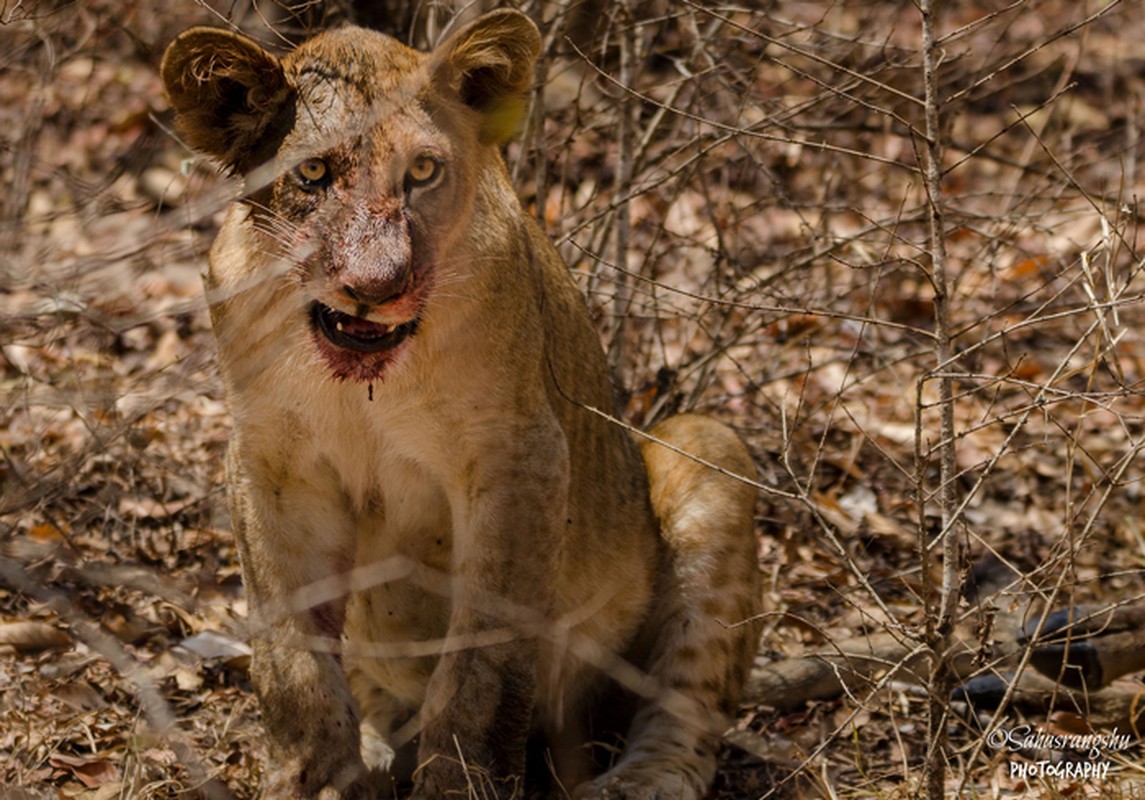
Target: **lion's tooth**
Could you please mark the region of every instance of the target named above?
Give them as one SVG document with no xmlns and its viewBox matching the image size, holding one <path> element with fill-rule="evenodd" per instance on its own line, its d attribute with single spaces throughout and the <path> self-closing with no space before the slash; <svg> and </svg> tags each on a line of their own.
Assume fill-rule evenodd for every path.
<svg viewBox="0 0 1145 800">
<path fill-rule="evenodd" d="M 339 322 L 336 323 L 336 329 L 339 333 L 343 331 L 343 323 L 339 321 Z"/>
</svg>

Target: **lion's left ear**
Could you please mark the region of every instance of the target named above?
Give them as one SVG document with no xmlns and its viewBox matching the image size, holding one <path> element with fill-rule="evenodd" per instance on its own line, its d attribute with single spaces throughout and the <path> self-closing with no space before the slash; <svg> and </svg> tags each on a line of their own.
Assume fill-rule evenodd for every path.
<svg viewBox="0 0 1145 800">
<path fill-rule="evenodd" d="M 463 27 L 433 51 L 430 68 L 435 80 L 457 94 L 461 102 L 484 115 L 481 139 L 489 143 L 500 143 L 513 135 L 523 120 L 526 103 L 525 93 L 532 86 L 534 65 L 541 48 L 541 37 L 534 23 L 523 13 L 510 9 L 503 9 L 486 14 Z"/>
<path fill-rule="evenodd" d="M 282 116 L 290 107 L 291 91 L 279 60 L 249 39 L 224 30 L 212 28 L 193 28 L 178 36 L 166 50 L 160 71 L 176 116 L 176 125 L 191 146 L 216 158 L 233 172 L 243 173 L 257 166 L 274 151 L 271 133 L 283 127 Z"/>
</svg>

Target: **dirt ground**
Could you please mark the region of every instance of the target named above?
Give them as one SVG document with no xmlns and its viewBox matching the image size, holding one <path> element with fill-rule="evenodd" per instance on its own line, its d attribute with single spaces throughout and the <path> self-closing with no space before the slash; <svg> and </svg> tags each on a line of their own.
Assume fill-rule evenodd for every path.
<svg viewBox="0 0 1145 800">
<path fill-rule="evenodd" d="M 1145 447 L 1145 254 L 1140 240 L 1145 72 L 1145 16 L 1131 0 L 973 0 L 939 5 L 943 239 L 950 285 L 953 359 L 935 361 L 935 248 L 928 230 L 920 17 L 913 2 L 762 0 L 735 5 L 661 2 L 605 3 L 598 31 L 565 40 L 561 2 L 525 5 L 550 35 L 530 124 L 505 155 L 525 207 L 540 218 L 582 285 L 616 369 L 624 418 L 642 426 L 681 409 L 709 412 L 737 427 L 759 464 L 758 525 L 767 614 L 759 664 L 776 663 L 881 630 L 921 637 L 938 592 L 937 558 L 920 561 L 942 530 L 940 377 L 953 379 L 956 529 L 973 561 L 992 556 L 1014 571 L 991 614 L 1020 608 L 1117 607 L 1143 602 L 1145 582 L 1141 448 Z M 256 797 L 264 761 L 256 708 L 247 679 L 246 610 L 221 480 L 229 424 L 198 274 L 234 184 L 179 143 L 156 70 L 165 45 L 186 26 L 232 24 L 281 47 L 300 25 L 275 6 L 227 0 L 0 2 L 0 583 L 0 798 Z M 853 695 L 780 712 L 766 702 L 746 704 L 722 756 L 714 797 L 918 797 L 927 741 L 924 690 L 898 678 Z M 1099 749 L 1105 776 L 1016 776 L 1014 766 L 1052 757 L 993 746 L 983 726 L 1111 732 L 1117 721 L 1082 707 L 974 713 L 958 706 L 948 721 L 947 794 L 968 797 L 1145 797 L 1139 737 Z M 990 672 L 994 632 L 981 624 L 980 670 Z M 1140 692 L 1140 674 L 1119 685 Z"/>
</svg>

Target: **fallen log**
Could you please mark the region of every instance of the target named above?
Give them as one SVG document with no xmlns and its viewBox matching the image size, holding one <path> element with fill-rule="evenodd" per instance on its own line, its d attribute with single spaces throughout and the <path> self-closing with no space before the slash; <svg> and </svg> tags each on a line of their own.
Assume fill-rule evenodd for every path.
<svg viewBox="0 0 1145 800">
<path fill-rule="evenodd" d="M 994 709 L 1009 695 L 1010 702 L 1024 709 L 1045 712 L 1064 708 L 1082 715 L 1094 726 L 1116 726 L 1136 732 L 1145 722 L 1145 685 L 1138 681 L 1117 679 L 1145 670 L 1145 604 L 1100 608 L 1080 606 L 1056 611 L 1044 616 L 1031 603 L 1006 613 L 997 612 L 994 604 L 1001 605 L 999 591 L 1013 580 L 1014 573 L 996 561 L 984 561 L 975 567 L 973 588 L 965 593 L 973 606 L 954 634 L 953 668 L 963 682 L 951 696 L 977 709 Z M 819 651 L 755 667 L 746 687 L 747 700 L 788 714 L 813 701 L 834 699 L 846 694 L 861 698 L 892 681 L 922 684 L 926 681 L 928 653 L 919 643 L 897 633 L 881 632 L 830 643 Z M 992 621 L 989 636 L 979 632 L 987 615 Z"/>
<path fill-rule="evenodd" d="M 1042 674 L 1072 688 L 1098 689 L 1125 675 L 1145 670 L 1145 606 L 1135 605 L 1109 608 L 1081 606 L 1056 611 L 1049 615 L 1038 633 L 1036 619 L 1027 623 L 1019 639 L 1019 645 L 1032 648 L 1030 663 Z"/>
</svg>

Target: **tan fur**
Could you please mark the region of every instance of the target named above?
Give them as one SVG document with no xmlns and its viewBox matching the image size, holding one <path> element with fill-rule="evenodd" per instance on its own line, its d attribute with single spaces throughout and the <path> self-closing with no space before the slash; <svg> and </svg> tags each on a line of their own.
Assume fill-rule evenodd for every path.
<svg viewBox="0 0 1145 800">
<path fill-rule="evenodd" d="M 227 462 L 229 495 L 255 629 L 252 675 L 272 746 L 264 793 L 271 798 L 359 798 L 413 779 L 413 797 L 436 800 L 486 777 L 494 791 L 509 797 L 525 775 L 527 742 L 544 741 L 560 782 L 584 798 L 699 798 L 714 775 L 717 738 L 735 707 L 759 632 L 749 621 L 759 610 L 750 488 L 655 443 L 638 446 L 623 429 L 590 410 L 612 408 L 605 362 L 579 293 L 550 242 L 519 208 L 497 148 L 519 120 L 540 42 L 535 27 L 519 12 L 501 11 L 479 18 L 427 55 L 369 31 L 349 27 L 319 35 L 280 60 L 233 33 L 196 28 L 168 48 L 161 70 L 184 138 L 248 179 L 248 197 L 232 206 L 211 253 L 207 286 L 235 430 Z M 747 450 L 727 428 L 701 417 L 681 416 L 659 425 L 652 434 L 739 475 L 754 472 Z M 626 737 L 627 753 L 607 771 L 582 745 Z M 529 784 L 559 786 L 530 761 Z"/>
</svg>

